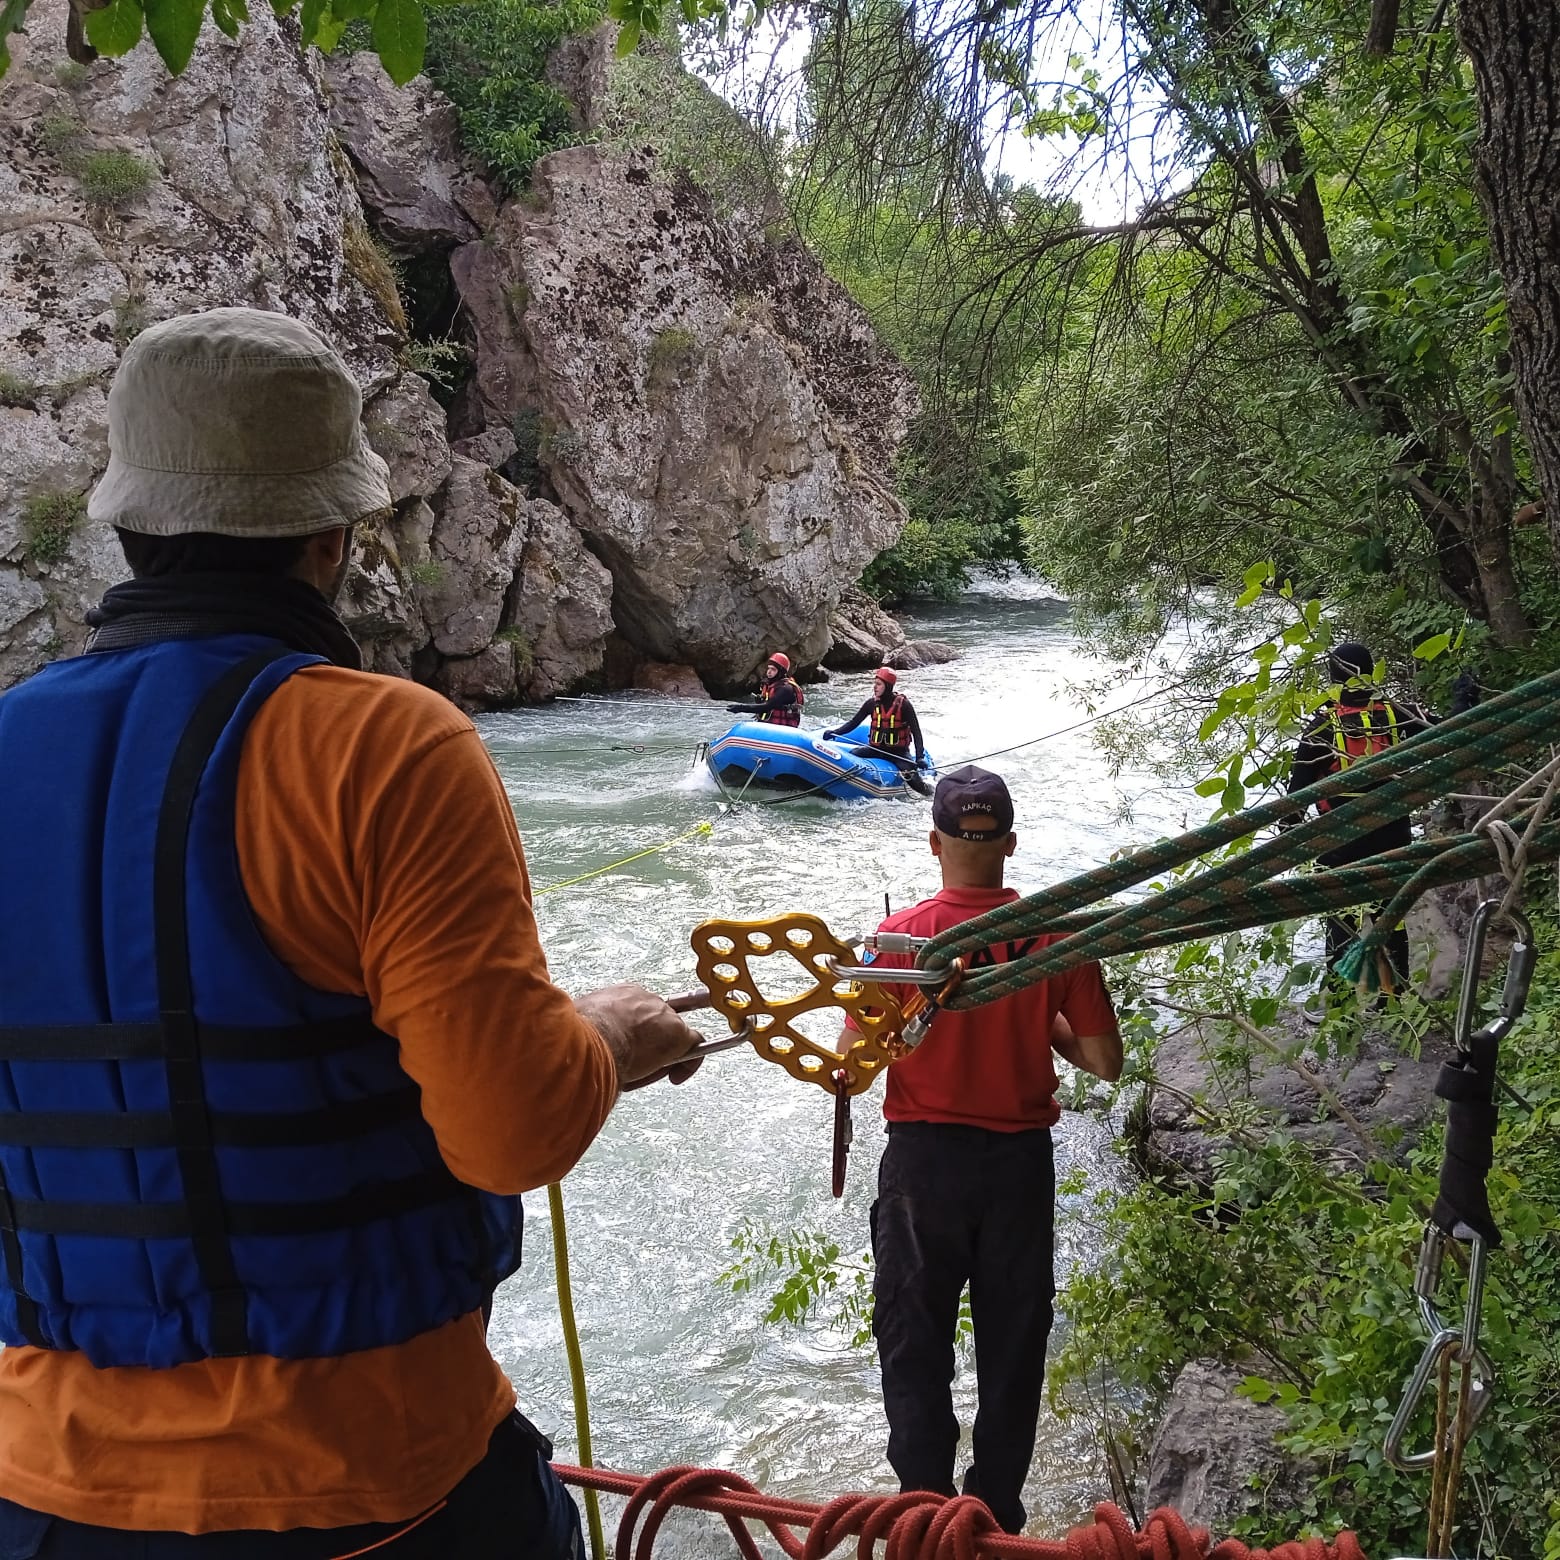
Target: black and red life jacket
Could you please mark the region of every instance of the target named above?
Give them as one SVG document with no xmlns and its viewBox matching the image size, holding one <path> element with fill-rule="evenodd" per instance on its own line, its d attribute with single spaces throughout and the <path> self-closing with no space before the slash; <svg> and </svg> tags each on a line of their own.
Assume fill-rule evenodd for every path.
<svg viewBox="0 0 1560 1560">
<path fill-rule="evenodd" d="M 762 714 L 759 718 L 762 722 L 793 728 L 799 726 L 805 701 L 805 695 L 800 685 L 790 678 L 782 677 L 761 685 L 759 691 L 760 700 L 766 704 L 771 702 L 778 690 L 787 686 L 795 689 L 796 695 L 795 703 Z"/>
<path fill-rule="evenodd" d="M 908 751 L 911 740 L 908 724 L 904 718 L 905 697 L 896 692 L 889 701 L 877 701 L 872 711 L 869 730 L 869 745 L 896 751 Z"/>
<path fill-rule="evenodd" d="M 1387 701 L 1374 700 L 1363 706 L 1332 706 L 1327 712 L 1333 751 L 1328 773 L 1334 774 L 1347 771 L 1356 765 L 1393 747 L 1401 740 L 1397 710 Z M 1364 791 L 1344 793 L 1317 803 L 1319 813 L 1349 800 Z"/>
</svg>

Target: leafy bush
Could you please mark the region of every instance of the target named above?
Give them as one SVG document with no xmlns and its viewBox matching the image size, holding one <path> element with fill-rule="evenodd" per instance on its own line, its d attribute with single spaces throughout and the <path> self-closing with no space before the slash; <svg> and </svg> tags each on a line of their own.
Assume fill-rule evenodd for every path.
<svg viewBox="0 0 1560 1560">
<path fill-rule="evenodd" d="M 33 496 L 24 503 L 22 515 L 22 529 L 28 558 L 38 567 L 47 568 L 62 562 L 68 553 L 71 537 L 86 515 L 87 501 L 85 494 L 52 493 Z"/>
<path fill-rule="evenodd" d="M 895 544 L 871 563 L 862 576 L 861 586 L 876 599 L 892 604 L 915 599 L 955 600 L 968 584 L 971 569 L 985 563 L 1003 563 L 1010 559 L 997 529 L 960 516 L 950 516 L 939 521 L 917 517 L 908 522 Z"/>
<path fill-rule="evenodd" d="M 697 346 L 697 339 L 692 331 L 681 327 L 667 327 L 656 332 L 649 349 L 647 378 L 653 383 L 679 374 L 692 356 Z"/>
<path fill-rule="evenodd" d="M 409 342 L 404 355 L 406 364 L 410 369 L 446 391 L 454 389 L 463 377 L 469 364 L 470 354 L 466 346 L 459 342 L 448 338 L 424 339 Z"/>
<path fill-rule="evenodd" d="M 632 154 L 652 145 L 660 168 L 690 178 L 723 215 L 737 209 L 768 211 L 776 205 L 776 193 L 767 168 L 762 134 L 736 109 L 682 64 L 675 37 L 659 38 L 614 61 L 609 80 L 609 98 L 602 139 L 619 152 Z"/>
<path fill-rule="evenodd" d="M 472 0 L 465 4 L 430 10 L 425 70 L 430 78 L 451 100 L 458 111 L 463 141 L 487 163 L 512 193 L 524 188 L 535 162 L 548 151 L 576 142 L 569 103 L 544 77 L 546 61 L 553 48 L 566 37 L 594 26 L 604 16 L 604 0 L 560 0 L 555 4 L 523 0 Z"/>
<path fill-rule="evenodd" d="M 1400 1473 L 1386 1465 L 1380 1447 L 1405 1382 L 1425 1343 L 1412 1295 L 1413 1263 L 1425 1214 L 1435 1195 L 1442 1136 L 1437 1124 L 1400 1167 L 1382 1158 L 1351 1173 L 1322 1165 L 1313 1152 L 1241 1115 L 1240 1071 L 1252 1058 L 1239 1032 L 1219 1030 L 1225 1100 L 1203 1102 L 1230 1134 L 1209 1189 L 1146 1181 L 1096 1200 L 1098 1265 L 1073 1275 L 1057 1302 L 1071 1323 L 1051 1373 L 1050 1390 L 1064 1412 L 1105 1370 L 1137 1394 L 1141 1429 L 1182 1366 L 1193 1358 L 1217 1357 L 1247 1367 L 1246 1393 L 1284 1408 L 1292 1427 L 1287 1446 L 1314 1459 L 1320 1472 L 1303 1506 L 1248 1519 L 1243 1536 L 1276 1543 L 1303 1528 L 1356 1528 L 1368 1554 L 1422 1553 L 1429 1475 Z M 1489 1192 L 1506 1243 L 1492 1258 L 1482 1338 L 1500 1376 L 1497 1394 L 1469 1449 L 1458 1551 L 1523 1558 L 1553 1555 L 1560 1529 L 1545 1513 L 1560 1497 L 1560 958 L 1550 920 L 1527 1015 L 1502 1048 L 1502 1074 L 1533 1108 L 1530 1113 L 1503 1103 Z M 1255 964 L 1230 965 L 1227 948 L 1191 943 L 1176 955 L 1198 990 L 1224 985 L 1218 1005 L 1252 996 Z M 1455 1264 L 1448 1260 L 1441 1298 L 1446 1315 L 1461 1311 Z M 1406 998 L 1400 1022 L 1408 1043 L 1429 1015 Z M 1432 1437 L 1428 1409 L 1410 1430 L 1416 1444 Z"/>
<path fill-rule="evenodd" d="M 155 182 L 157 175 L 154 165 L 132 153 L 118 149 L 105 149 L 84 153 L 75 161 L 73 169 L 88 202 L 101 207 L 111 207 L 125 204 L 145 194 Z"/>
<path fill-rule="evenodd" d="M 73 114 L 54 113 L 44 116 L 39 124 L 39 141 L 45 150 L 64 161 L 70 162 L 78 152 L 86 134 L 83 122 Z"/>
</svg>

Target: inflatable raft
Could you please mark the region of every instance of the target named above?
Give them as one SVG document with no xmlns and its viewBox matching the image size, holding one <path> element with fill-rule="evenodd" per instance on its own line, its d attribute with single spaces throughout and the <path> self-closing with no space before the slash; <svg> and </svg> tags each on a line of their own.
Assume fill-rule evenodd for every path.
<svg viewBox="0 0 1560 1560">
<path fill-rule="evenodd" d="M 852 750 L 867 743 L 865 724 L 829 741 L 812 732 L 745 719 L 708 745 L 707 762 L 719 781 L 729 790 L 739 792 L 753 785 L 797 791 L 813 790 L 822 795 L 840 798 L 858 797 L 889 798 L 913 794 L 903 779 L 903 766 L 890 759 L 863 756 Z"/>
</svg>

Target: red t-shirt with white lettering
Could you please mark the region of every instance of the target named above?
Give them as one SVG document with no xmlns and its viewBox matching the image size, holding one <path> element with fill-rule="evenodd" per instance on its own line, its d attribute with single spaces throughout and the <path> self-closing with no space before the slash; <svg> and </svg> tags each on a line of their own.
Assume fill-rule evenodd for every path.
<svg viewBox="0 0 1560 1560">
<path fill-rule="evenodd" d="M 1061 1113 L 1054 1097 L 1058 1086 L 1050 1041 L 1053 1017 L 1060 1011 L 1078 1035 L 1098 1035 L 1112 1033 L 1116 1019 L 1098 964 L 1091 961 L 974 1010 L 938 1013 L 923 1044 L 888 1068 L 884 1112 L 887 1120 L 967 1124 L 995 1131 L 1019 1131 L 1054 1125 Z M 945 888 L 935 896 L 882 921 L 879 930 L 929 937 L 1020 897 L 1013 888 Z M 1059 939 L 1052 933 L 1033 938 L 1005 941 L 966 957 L 970 970 L 1020 957 Z M 874 962 L 889 968 L 913 965 L 911 956 L 882 954 Z M 915 988 L 899 985 L 890 987 L 903 1002 Z"/>
</svg>

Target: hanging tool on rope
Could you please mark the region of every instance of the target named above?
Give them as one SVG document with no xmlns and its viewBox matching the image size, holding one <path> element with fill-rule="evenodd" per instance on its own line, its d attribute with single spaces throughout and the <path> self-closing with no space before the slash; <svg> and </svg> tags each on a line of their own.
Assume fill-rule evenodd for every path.
<svg viewBox="0 0 1560 1560">
<path fill-rule="evenodd" d="M 1488 1253 L 1502 1242 L 1488 1200 L 1487 1177 L 1492 1164 L 1498 1112 L 1495 1101 L 1499 1047 L 1523 1013 L 1537 957 L 1532 930 L 1525 916 L 1493 898 L 1479 905 L 1470 927 L 1454 1035 L 1456 1055 L 1441 1068 L 1435 1094 L 1447 1101 L 1447 1126 L 1438 1194 L 1423 1234 L 1414 1287 L 1419 1313 L 1430 1335 L 1384 1440 L 1387 1460 L 1404 1471 L 1430 1467 L 1432 1476 L 1426 1556 L 1438 1560 L 1450 1554 L 1457 1493 L 1467 1443 L 1494 1395 L 1495 1371 L 1479 1340 Z M 1487 1025 L 1474 1031 L 1482 961 L 1489 932 L 1501 920 L 1517 935 L 1508 960 L 1499 1014 Z M 1467 1284 L 1461 1326 L 1449 1326 L 1437 1309 L 1436 1296 L 1449 1241 L 1469 1245 Z M 1427 1450 L 1411 1453 L 1403 1451 L 1408 1428 L 1434 1374 L 1437 1384 L 1434 1442 Z M 1454 1363 L 1459 1375 L 1454 1407 L 1451 1376 Z"/>
</svg>

